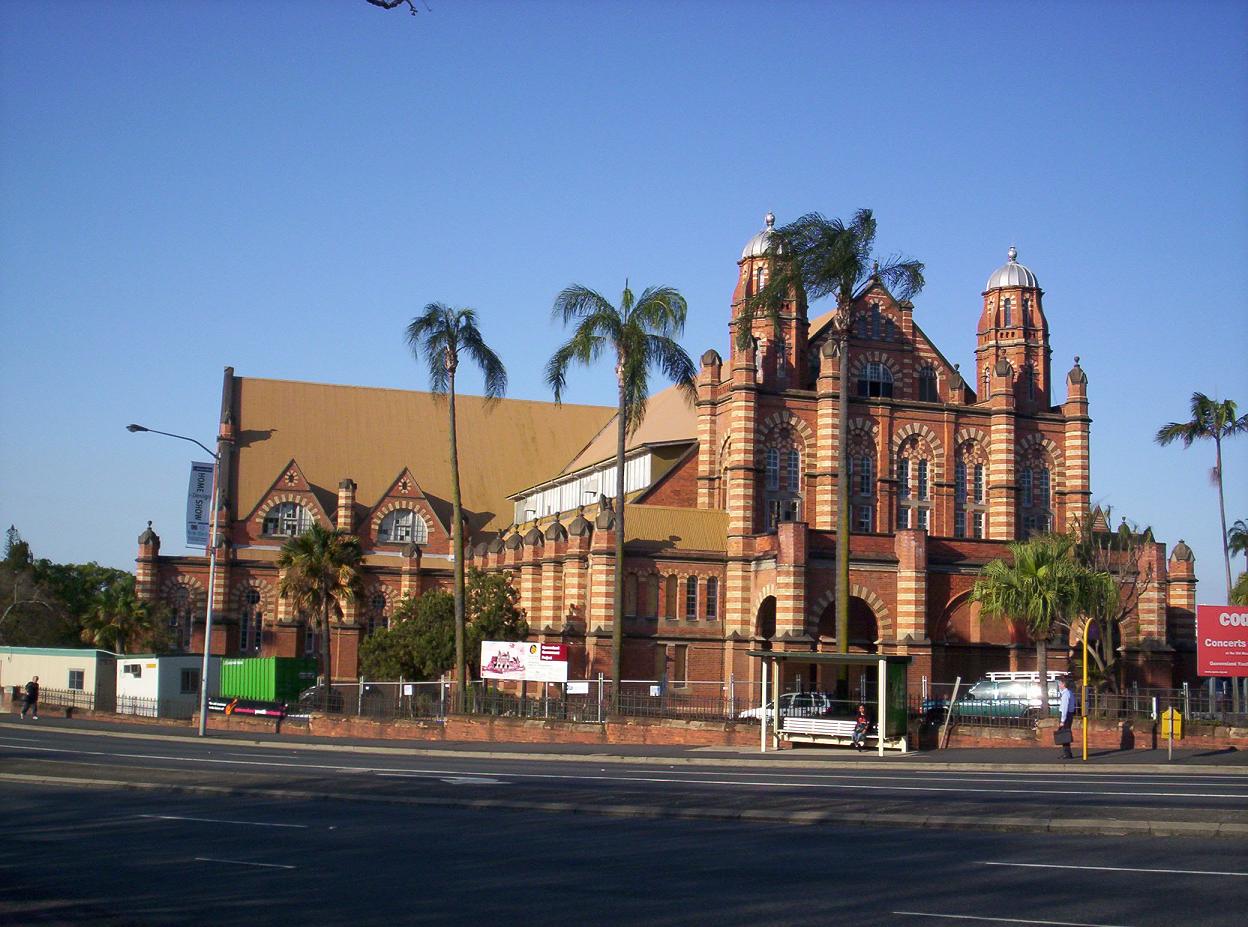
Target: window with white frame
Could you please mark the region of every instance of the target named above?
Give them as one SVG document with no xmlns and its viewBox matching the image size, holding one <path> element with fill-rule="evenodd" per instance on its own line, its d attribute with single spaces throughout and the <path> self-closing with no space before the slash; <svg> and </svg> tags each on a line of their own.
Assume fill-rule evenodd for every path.
<svg viewBox="0 0 1248 927">
<path fill-rule="evenodd" d="M 69 669 L 68 673 L 67 688 L 71 690 L 83 690 L 85 686 L 85 670 L 81 669 Z"/>
<path fill-rule="evenodd" d="M 954 491 L 955 515 L 954 536 L 961 538 L 967 537 L 982 538 L 985 512 L 985 489 L 984 484 L 986 455 L 981 447 L 973 441 L 966 441 L 956 451 Z"/>
<path fill-rule="evenodd" d="M 780 522 L 800 521 L 802 508 L 802 480 L 800 451 L 793 447 L 770 446 L 765 453 L 765 506 L 768 530 L 774 530 Z"/>
<path fill-rule="evenodd" d="M 1051 468 L 1041 452 L 1035 452 L 1022 462 L 1018 471 L 1019 523 L 1019 535 L 1024 538 L 1032 534 L 1052 531 L 1054 526 L 1052 507 Z"/>
<path fill-rule="evenodd" d="M 852 442 L 849 451 L 849 473 L 851 492 L 851 507 L 853 518 L 853 527 L 855 531 L 868 533 L 874 531 L 875 483 L 874 450 L 863 438 Z"/>
<path fill-rule="evenodd" d="M 686 581 L 685 608 L 685 616 L 686 620 L 697 620 L 697 599 L 698 581 L 696 576 L 689 576 Z"/>
<path fill-rule="evenodd" d="M 381 520 L 378 531 L 378 542 L 385 543 L 408 544 L 406 543 L 425 544 L 428 540 L 428 527 L 422 516 L 410 509 L 398 509 L 386 514 Z"/>
<path fill-rule="evenodd" d="M 858 397 L 875 398 L 891 398 L 893 394 L 894 379 L 892 373 L 885 364 L 878 362 L 870 362 L 864 365 L 858 376 L 857 383 L 857 393 Z"/>
<path fill-rule="evenodd" d="M 705 607 L 706 619 L 711 622 L 718 619 L 718 578 L 712 577 L 707 580 L 706 589 L 706 602 Z"/>
<path fill-rule="evenodd" d="M 929 460 L 930 448 L 917 436 L 912 435 L 904 440 L 899 447 L 896 463 L 897 489 L 897 525 L 898 529 L 913 528 L 929 529 L 931 500 L 930 495 Z"/>
<path fill-rule="evenodd" d="M 266 513 L 263 524 L 263 535 L 271 537 L 294 537 L 302 534 L 310 528 L 313 522 L 312 516 L 308 509 L 296 502 L 289 501 L 276 504 Z"/>
</svg>

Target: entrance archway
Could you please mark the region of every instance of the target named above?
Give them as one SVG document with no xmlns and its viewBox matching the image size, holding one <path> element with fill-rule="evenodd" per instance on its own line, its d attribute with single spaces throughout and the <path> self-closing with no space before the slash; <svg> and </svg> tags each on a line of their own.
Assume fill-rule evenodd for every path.
<svg viewBox="0 0 1248 927">
<path fill-rule="evenodd" d="M 772 645 L 771 640 L 776 634 L 776 600 L 774 596 L 767 596 L 760 604 L 757 612 L 755 626 L 755 634 L 760 640 L 760 647 L 764 650 L 770 650 Z"/>
<path fill-rule="evenodd" d="M 848 624 L 849 652 L 866 653 L 874 653 L 878 651 L 877 641 L 879 637 L 878 623 L 874 612 L 864 600 L 856 596 L 849 596 L 849 620 Z M 826 607 L 820 616 L 818 624 L 818 633 L 821 651 L 836 651 L 836 607 L 834 601 Z"/>
</svg>

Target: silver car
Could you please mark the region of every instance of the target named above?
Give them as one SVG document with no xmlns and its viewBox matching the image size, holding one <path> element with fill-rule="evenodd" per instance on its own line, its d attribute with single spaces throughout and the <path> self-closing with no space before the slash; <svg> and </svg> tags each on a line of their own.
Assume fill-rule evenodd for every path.
<svg viewBox="0 0 1248 927">
<path fill-rule="evenodd" d="M 819 692 L 791 692 L 780 695 L 780 717 L 819 717 L 829 714 L 833 707 L 833 700 L 828 694 Z M 774 717 L 774 702 L 770 702 L 764 707 L 757 707 L 740 712 L 737 717 L 741 720 L 761 720 L 765 710 L 769 717 Z"/>
</svg>

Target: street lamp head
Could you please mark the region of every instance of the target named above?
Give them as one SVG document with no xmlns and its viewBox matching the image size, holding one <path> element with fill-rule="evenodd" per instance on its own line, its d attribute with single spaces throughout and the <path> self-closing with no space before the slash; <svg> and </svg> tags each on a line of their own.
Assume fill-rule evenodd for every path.
<svg viewBox="0 0 1248 927">
<path fill-rule="evenodd" d="M 146 432 L 150 430 L 143 426 L 136 424 L 130 424 L 126 426 L 127 430 L 132 433 L 141 432 Z"/>
</svg>

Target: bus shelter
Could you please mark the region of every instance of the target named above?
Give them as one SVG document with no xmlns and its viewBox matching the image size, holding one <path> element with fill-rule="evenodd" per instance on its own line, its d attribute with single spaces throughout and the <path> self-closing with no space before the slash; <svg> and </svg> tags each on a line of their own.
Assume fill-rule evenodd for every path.
<svg viewBox="0 0 1248 927">
<path fill-rule="evenodd" d="M 830 664 L 835 666 L 875 668 L 875 697 L 868 706 L 878 731 L 867 739 L 869 744 L 873 738 L 880 757 L 886 749 L 907 751 L 907 667 L 910 656 L 864 653 L 817 653 L 793 651 L 749 651 L 747 656 L 761 660 L 761 724 L 760 751 L 767 752 L 769 735 L 774 749 L 778 749 L 781 741 L 835 744 L 850 744 L 855 718 L 785 716 L 781 709 L 781 688 L 785 663 L 808 664 Z"/>
</svg>

